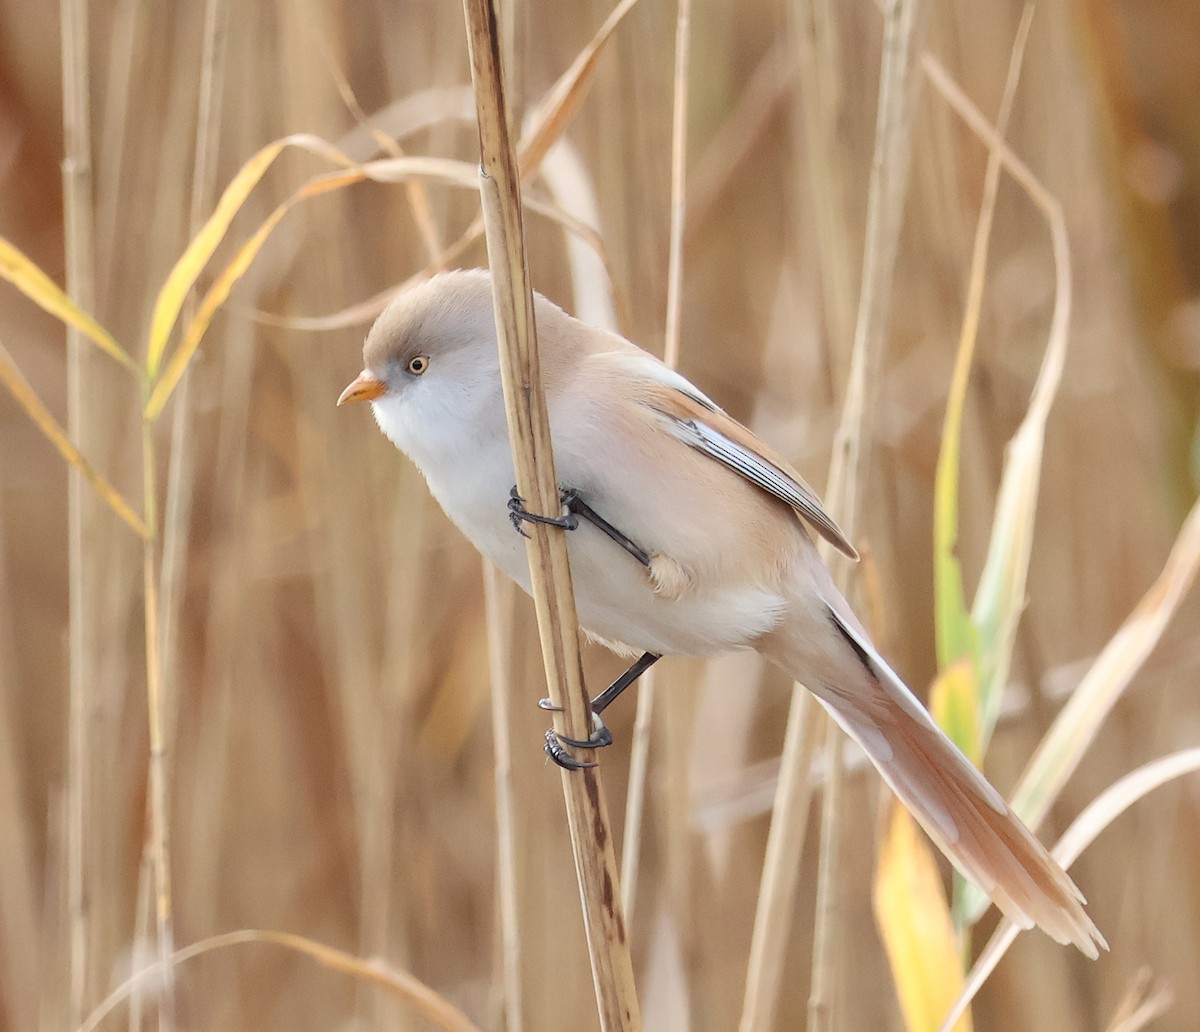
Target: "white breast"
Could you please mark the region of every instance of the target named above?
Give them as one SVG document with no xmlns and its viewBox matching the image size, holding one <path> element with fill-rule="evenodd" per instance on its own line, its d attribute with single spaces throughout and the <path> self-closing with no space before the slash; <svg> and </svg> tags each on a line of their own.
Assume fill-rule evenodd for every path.
<svg viewBox="0 0 1200 1032">
<path fill-rule="evenodd" d="M 614 647 L 665 654 L 711 655 L 746 645 L 777 622 L 785 601 L 776 593 L 742 585 L 694 590 L 677 599 L 657 594 L 645 567 L 591 524 L 583 522 L 568 538 L 574 590 L 582 627 Z M 530 583 L 524 540 L 509 520 L 508 499 L 515 478 L 506 428 L 477 418 L 464 420 L 459 412 L 422 412 L 414 397 L 384 398 L 374 403 L 375 416 L 383 432 L 416 463 L 442 509 L 478 550 L 528 592 Z M 586 464 L 595 461 L 597 449 L 555 448 L 560 482 L 571 487 L 598 486 L 613 475 L 597 478 Z M 621 529 L 621 511 L 633 503 L 602 489 L 586 499 L 606 519 Z M 638 542 L 652 552 L 655 541 Z"/>
</svg>

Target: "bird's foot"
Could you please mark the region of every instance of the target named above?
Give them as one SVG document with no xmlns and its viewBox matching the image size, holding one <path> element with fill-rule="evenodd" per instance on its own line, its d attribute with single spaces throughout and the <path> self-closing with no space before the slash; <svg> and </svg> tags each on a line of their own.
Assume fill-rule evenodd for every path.
<svg viewBox="0 0 1200 1032">
<path fill-rule="evenodd" d="M 593 764 L 575 760 L 566 750 L 567 746 L 578 748 L 603 748 L 613 743 L 613 736 L 599 715 L 661 657 L 657 654 L 646 652 L 638 659 L 618 678 L 590 702 L 594 733 L 586 740 L 576 740 L 560 735 L 552 729 L 547 734 L 545 750 L 556 763 L 569 769 L 580 769 Z M 555 706 L 549 698 L 543 698 L 538 701 L 539 708 L 552 712 L 561 712 L 561 707 Z"/>
<path fill-rule="evenodd" d="M 575 758 L 568 752 L 553 729 L 548 729 L 545 735 L 544 751 L 559 766 L 568 770 L 581 770 L 598 766 L 594 761 L 583 761 Z"/>
<path fill-rule="evenodd" d="M 596 766 L 594 762 L 578 760 L 567 752 L 567 747 L 587 749 L 596 749 L 610 746 L 614 740 L 612 734 L 598 713 L 592 711 L 593 733 L 588 739 L 581 740 L 568 737 L 551 729 L 546 732 L 545 751 L 554 762 L 567 769 L 576 770 Z M 561 707 L 554 706 L 549 699 L 541 699 L 538 703 L 539 708 L 552 712 L 561 712 Z"/>
<path fill-rule="evenodd" d="M 509 517 L 515 529 L 523 536 L 528 537 L 522 525 L 525 521 L 537 522 L 567 530 L 578 529 L 580 519 L 586 520 L 620 546 L 645 567 L 650 568 L 650 557 L 648 552 L 603 518 L 583 500 L 578 490 L 573 488 L 560 488 L 560 499 L 564 513 L 558 517 L 549 517 L 531 513 L 524 508 L 523 501 L 514 484 L 508 501 Z"/>
<path fill-rule="evenodd" d="M 578 497 L 576 492 L 564 489 L 560 491 L 560 499 L 563 505 L 563 514 L 557 517 L 550 517 L 532 513 L 524 508 L 524 500 L 519 494 L 515 484 L 511 489 L 508 502 L 509 518 L 515 530 L 524 537 L 529 537 L 521 524 L 525 522 L 535 522 L 568 530 L 575 530 L 578 526 L 578 519 L 571 507 L 571 502 Z"/>
</svg>

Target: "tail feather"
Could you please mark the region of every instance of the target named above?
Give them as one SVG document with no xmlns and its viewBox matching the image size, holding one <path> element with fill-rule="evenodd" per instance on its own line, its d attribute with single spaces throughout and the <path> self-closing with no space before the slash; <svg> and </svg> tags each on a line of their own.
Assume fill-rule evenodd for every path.
<svg viewBox="0 0 1200 1032">
<path fill-rule="evenodd" d="M 881 658 L 842 599 L 837 597 L 830 610 L 833 622 L 859 661 L 853 673 L 837 683 L 809 683 L 793 648 L 776 658 L 813 692 L 840 725 L 863 748 L 884 779 L 950 861 L 995 902 L 1002 912 L 1023 928 L 1038 926 L 1061 944 L 1073 944 L 1093 960 L 1107 943 L 1083 908 L 1084 898 L 1069 876 L 1013 812 L 998 793 L 937 726 L 923 706 Z"/>
</svg>

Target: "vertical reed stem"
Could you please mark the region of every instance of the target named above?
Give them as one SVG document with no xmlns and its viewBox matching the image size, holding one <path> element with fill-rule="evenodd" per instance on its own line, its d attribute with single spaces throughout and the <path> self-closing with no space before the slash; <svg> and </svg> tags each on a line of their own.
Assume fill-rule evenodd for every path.
<svg viewBox="0 0 1200 1032">
<path fill-rule="evenodd" d="M 841 965 L 837 963 L 841 940 L 841 923 L 838 919 L 838 881 L 836 875 L 840 867 L 840 816 L 842 805 L 842 791 L 845 775 L 843 758 L 844 738 L 839 729 L 830 726 L 826 743 L 827 775 L 823 798 L 820 865 L 821 876 L 818 888 L 814 946 L 814 966 L 808 1006 L 808 1032 L 828 1032 L 837 1027 L 837 994 Z M 834 958 L 830 961 L 818 963 L 821 958 Z"/>
<path fill-rule="evenodd" d="M 525 257 L 520 190 L 516 161 L 508 131 L 495 9 L 492 0 L 463 0 L 478 114 L 481 156 L 480 188 L 493 292 L 502 381 L 518 490 L 536 512 L 557 512 L 560 506 L 558 482 L 554 471 L 549 422 L 541 380 L 532 300 Z M 635 991 L 611 828 L 598 767 L 561 774 L 601 1025 L 604 1030 L 641 1030 L 640 1010 Z M 526 548 L 550 697 L 561 710 L 556 717 L 556 728 L 573 738 L 585 738 L 591 731 L 591 711 L 584 683 L 565 535 L 539 524 L 533 527 Z"/>
<path fill-rule="evenodd" d="M 915 56 L 919 52 L 926 5 L 919 0 L 892 0 L 886 13 L 875 146 L 868 197 L 868 212 L 862 276 L 849 376 L 840 422 L 835 436 L 826 497 L 827 508 L 852 540 L 856 531 L 864 451 L 871 436 L 869 391 L 876 384 L 891 296 L 891 285 L 911 155 L 911 125 L 916 106 Z M 804 720 L 792 715 L 781 761 L 782 774 L 774 808 L 751 954 L 763 958 L 749 971 L 740 1032 L 759 1032 L 769 1027 L 778 993 L 778 978 L 773 979 L 764 952 L 772 942 L 781 950 L 786 945 L 785 926 L 790 916 L 790 900 L 799 871 L 799 856 L 788 856 L 779 842 L 795 841 L 801 833 L 796 825 L 807 818 L 807 801 L 799 787 L 812 755 L 802 735 Z M 837 848 L 840 826 L 836 796 L 841 784 L 843 755 L 840 744 L 830 744 L 827 753 L 830 763 L 824 804 L 810 1008 L 812 1027 L 831 1028 L 835 1017 L 832 994 L 837 966 Z M 820 547 L 840 589 L 846 591 L 848 568 L 822 542 Z M 798 692 L 792 702 L 793 708 L 813 705 Z M 831 728 L 831 738 L 840 738 L 840 731 Z"/>
<path fill-rule="evenodd" d="M 676 367 L 680 350 L 684 240 L 686 215 L 686 166 L 691 0 L 678 0 L 673 102 L 671 212 L 667 304 L 664 337 L 664 361 L 672 368 Z M 643 675 L 639 688 L 631 752 L 621 870 L 623 885 L 622 903 L 627 921 L 631 921 L 636 894 L 644 817 L 650 738 L 658 679 L 656 668 Z"/>
<path fill-rule="evenodd" d="M 523 952 L 521 918 L 518 896 L 518 839 L 515 790 L 512 766 L 513 737 L 511 712 L 516 702 L 511 667 L 511 651 L 513 587 L 500 583 L 497 570 L 489 561 L 483 560 L 483 577 L 492 709 L 497 828 L 497 889 L 499 896 L 501 956 L 500 960 L 506 1032 L 520 1032 L 525 1028 L 521 970 Z"/>
<path fill-rule="evenodd" d="M 177 388 L 172 419 L 166 491 L 161 572 L 163 677 L 172 701 L 168 706 L 167 728 L 174 728 L 177 705 L 174 695 L 177 654 L 176 633 L 186 586 L 186 557 L 191 515 L 193 453 L 191 427 L 191 376 L 185 375 Z M 225 34 L 228 6 L 226 0 L 206 0 L 189 217 L 189 238 L 195 239 L 212 207 L 216 186 L 216 156 L 219 140 L 221 103 L 225 62 Z M 183 322 L 188 324 L 196 312 L 194 294 L 184 306 Z"/>
<path fill-rule="evenodd" d="M 68 1021 L 76 1028 L 86 1012 L 88 924 L 88 901 L 84 883 L 84 850 L 87 814 L 86 799 L 89 767 L 88 716 L 91 707 L 93 682 L 87 638 L 90 619 L 84 571 L 85 500 L 88 489 L 80 472 L 72 467 L 68 474 L 69 661 L 67 812 L 67 890 L 69 957 Z M 94 225 L 89 88 L 89 33 L 87 0 L 61 0 L 64 156 L 62 169 L 67 293 L 87 312 L 94 307 L 93 231 Z M 88 344 L 76 329 L 67 330 L 68 433 L 72 441 L 84 441 L 84 367 Z"/>
<path fill-rule="evenodd" d="M 928 5 L 921 0 L 892 0 L 886 12 L 872 172 L 868 190 L 868 209 L 861 284 L 846 398 L 835 441 L 827 501 L 846 533 L 852 537 L 857 529 L 864 455 L 871 439 L 872 392 L 876 389 L 892 295 L 892 283 L 910 167 L 913 125 L 921 79 L 915 60 L 921 49 Z M 839 813 L 833 798 L 840 788 L 844 770 L 840 735 L 831 736 L 840 741 L 830 745 L 818 893 L 812 984 L 818 1013 L 829 1019 L 820 1027 L 833 1030 L 835 1014 L 830 997 L 840 959 L 837 955 L 837 900 Z M 834 579 L 841 591 L 847 591 L 849 569 L 843 561 L 834 566 Z"/>
<path fill-rule="evenodd" d="M 157 950 L 162 972 L 162 989 L 159 1014 L 159 1029 L 170 1032 L 174 1027 L 173 927 L 166 772 L 167 758 L 164 725 L 160 646 L 158 580 L 156 556 L 159 534 L 156 494 L 155 458 L 152 422 L 142 420 L 143 481 L 143 517 L 150 534 L 143 543 L 143 574 L 147 705 L 149 740 L 149 770 L 150 822 L 148 832 L 154 874 Z"/>
</svg>

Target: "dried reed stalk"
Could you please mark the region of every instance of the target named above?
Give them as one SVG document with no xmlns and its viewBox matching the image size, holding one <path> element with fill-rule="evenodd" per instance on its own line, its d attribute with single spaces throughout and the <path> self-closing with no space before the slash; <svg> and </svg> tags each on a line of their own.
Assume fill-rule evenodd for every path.
<svg viewBox="0 0 1200 1032">
<path fill-rule="evenodd" d="M 762 1032 L 773 1027 L 806 835 L 812 788 L 810 772 L 819 741 L 837 734 L 804 687 L 795 686 L 789 713 L 752 934 L 739 1032 Z M 841 357 L 849 348 L 853 312 L 851 268 L 847 253 L 848 232 L 841 192 L 842 176 L 836 160 L 837 139 L 838 89 L 835 10 L 829 3 L 797 3 L 789 5 L 790 27 L 798 48 L 797 71 L 803 98 L 804 153 L 811 194 L 822 193 L 812 206 L 816 223 L 815 244 L 818 249 L 828 351 L 836 379 L 840 379 L 847 361 Z M 829 471 L 831 482 L 836 475 L 837 454 Z"/>
<path fill-rule="evenodd" d="M 502 377 L 518 490 L 536 512 L 559 512 L 559 488 L 554 469 L 548 418 L 540 377 L 535 325 L 524 248 L 519 178 L 508 132 L 495 10 L 491 0 L 463 0 L 477 105 L 481 154 L 480 189 L 493 288 Z M 620 907 L 619 880 L 608 812 L 598 768 L 563 773 L 562 778 L 601 1026 L 604 1031 L 642 1028 L 625 926 Z M 550 699 L 562 709 L 555 726 L 572 738 L 586 738 L 591 732 L 591 712 L 583 677 L 566 541 L 562 534 L 538 524 L 529 536 L 527 550 Z"/>
<path fill-rule="evenodd" d="M 868 217 L 859 303 L 846 397 L 834 443 L 826 500 L 829 510 L 852 538 L 856 529 L 863 453 L 870 436 L 870 390 L 876 382 L 891 295 L 890 287 L 898 241 L 911 152 L 911 129 L 920 78 L 912 72 L 925 20 L 922 0 L 894 0 L 886 14 L 874 159 L 868 197 Z M 766 963 L 766 941 L 784 947 L 800 860 L 771 840 L 795 841 L 802 833 L 795 824 L 807 818 L 807 800 L 803 791 L 812 754 L 804 733 L 805 719 L 790 718 L 781 763 L 781 783 L 773 816 L 758 907 L 750 955 L 763 958 L 748 974 L 740 1032 L 770 1028 L 778 995 L 780 963 Z M 839 740 L 828 744 L 830 766 L 822 831 L 823 840 L 817 898 L 809 1021 L 811 1030 L 835 1027 L 834 999 L 838 966 L 836 888 L 839 816 L 835 802 L 843 758 Z M 832 567 L 838 587 L 846 591 L 848 566 L 836 561 Z M 806 692 L 795 692 L 792 707 L 811 706 Z"/>
<path fill-rule="evenodd" d="M 497 885 L 501 948 L 499 959 L 506 1029 L 518 1032 L 524 1028 L 524 998 L 521 975 L 523 950 L 522 921 L 518 900 L 516 793 L 512 767 L 513 733 L 511 716 L 517 704 L 514 679 L 511 674 L 512 607 L 513 591 L 499 581 L 499 573 L 489 561 L 483 560 L 483 580 L 492 709 L 497 831 Z"/>
<path fill-rule="evenodd" d="M 886 11 L 874 156 L 869 187 L 866 234 L 858 309 L 846 400 L 835 439 L 827 499 L 835 516 L 852 539 L 857 528 L 863 455 L 871 433 L 869 414 L 873 408 L 869 394 L 877 386 L 891 296 L 892 277 L 897 252 L 912 149 L 912 127 L 922 78 L 915 70 L 927 19 L 927 5 L 920 0 L 895 0 Z M 837 842 L 831 842 L 823 849 L 818 888 L 812 987 L 814 999 L 830 993 L 839 967 L 836 920 Z M 830 786 L 840 777 L 843 753 L 839 743 L 830 743 Z M 823 839 L 836 838 L 840 832 L 836 809 L 830 805 L 831 817 L 822 826 Z M 834 566 L 834 578 L 842 592 L 847 591 L 849 569 L 843 560 Z M 836 1026 L 832 1020 L 809 1025 L 816 1032 Z"/>
<path fill-rule="evenodd" d="M 840 869 L 841 813 L 845 776 L 844 737 L 827 717 L 825 723 L 827 729 L 825 753 L 827 771 L 822 802 L 817 894 L 815 915 L 812 975 L 807 1010 L 809 1032 L 827 1032 L 838 1027 L 837 998 L 842 944 L 839 912 L 838 874 Z"/>
<path fill-rule="evenodd" d="M 839 123 L 843 110 L 842 63 L 838 48 L 839 23 L 837 5 L 831 0 L 794 0 L 788 7 L 790 38 L 796 54 L 804 166 L 808 179 L 809 206 L 815 228 L 812 243 L 817 249 L 825 332 L 829 339 L 827 351 L 833 390 L 836 398 L 848 374 L 848 364 L 854 330 L 855 278 L 853 240 L 846 197 L 845 169 Z M 797 201 L 803 192 L 796 190 Z"/>
<path fill-rule="evenodd" d="M 5 905 L 0 914 L 0 939 L 6 943 L 27 944 L 33 948 L 9 949 L 0 953 L 0 982 L 8 988 L 0 1007 L 10 1028 L 45 1027 L 62 1013 L 45 1006 L 38 1022 L 36 989 L 40 979 L 49 992 L 61 992 L 61 983 L 44 975 L 47 965 L 39 965 L 39 961 L 62 953 L 55 950 L 61 939 L 61 914 L 53 915 L 58 928 L 49 929 L 38 904 L 32 842 L 33 824 L 25 818 L 21 794 L 20 757 L 23 729 L 19 722 L 7 716 L 0 724 L 0 826 L 6 830 L 0 838 L 0 877 L 5 887 Z M 0 641 L 16 642 L 14 596 L 6 564 L 0 561 Z M 0 705 L 7 714 L 19 688 L 15 650 L 10 647 L 0 652 Z M 0 557 L 9 554 L 10 541 L 4 519 L 0 514 Z M 0 474 L 0 490 L 5 478 Z"/>
<path fill-rule="evenodd" d="M 161 576 L 163 677 L 171 700 L 168 710 L 168 731 L 173 735 L 177 707 L 176 634 L 186 588 L 187 552 L 191 519 L 193 469 L 195 461 L 190 423 L 191 412 L 190 377 L 182 378 L 172 417 L 166 497 L 163 524 L 163 550 Z M 225 77 L 226 29 L 229 8 L 226 0 L 206 0 L 190 203 L 188 237 L 193 240 L 201 230 L 215 200 L 221 105 Z M 190 322 L 197 312 L 194 293 L 182 309 L 185 323 Z"/>
<path fill-rule="evenodd" d="M 496 965 L 505 1030 L 521 1032 L 526 1028 L 526 1005 L 522 972 L 524 957 L 524 926 L 529 922 L 520 905 L 519 850 L 519 812 L 513 766 L 514 742 L 514 717 L 522 701 L 512 665 L 515 587 L 511 582 L 502 583 L 499 571 L 487 558 L 481 559 L 488 654 L 495 790 L 496 838 L 496 882 L 499 950 Z M 505 4 L 500 13 L 500 59 L 506 97 L 511 96 L 517 58 L 516 35 L 516 4 Z M 519 125 L 519 113 L 510 108 L 508 127 L 511 134 L 514 123 Z M 431 264 L 436 263 L 438 255 L 430 255 Z"/>
<path fill-rule="evenodd" d="M 480 1032 L 477 1026 L 461 1011 L 410 973 L 377 960 L 366 961 L 346 952 L 294 933 L 255 929 L 242 929 L 208 937 L 175 951 L 168 959 L 174 967 L 203 955 L 235 946 L 260 944 L 273 945 L 310 958 L 325 968 L 374 986 L 386 993 L 404 1001 L 440 1032 Z M 76 1032 L 95 1032 L 111 1012 L 122 1002 L 132 996 L 137 984 L 160 976 L 160 961 L 137 971 L 108 995 L 78 1028 Z"/>
<path fill-rule="evenodd" d="M 81 474 L 72 468 L 68 474 L 69 652 L 69 708 L 67 802 L 67 898 L 69 933 L 69 1025 L 78 1026 L 85 1005 L 87 924 L 83 867 L 86 810 L 87 724 L 90 679 L 87 669 L 83 531 L 85 486 Z M 79 0 L 63 0 L 61 7 L 62 35 L 64 159 L 63 169 L 64 219 L 67 291 L 88 311 L 92 308 L 90 129 L 90 107 L 88 103 L 87 5 Z M 86 344 L 78 330 L 68 330 L 68 437 L 80 441 L 83 424 L 82 363 Z"/>
<path fill-rule="evenodd" d="M 672 183 L 667 305 L 665 329 L 664 360 L 672 369 L 678 364 L 680 346 L 683 269 L 683 249 L 686 211 L 686 195 L 688 85 L 689 81 L 691 0 L 678 0 L 673 101 L 672 146 Z"/>
<path fill-rule="evenodd" d="M 170 776 L 170 758 L 174 752 L 179 705 L 177 632 L 185 597 L 195 458 L 191 418 L 191 377 L 185 376 L 181 382 L 172 417 L 165 504 L 161 530 L 162 554 L 158 578 L 156 650 L 160 699 L 157 704 L 159 731 L 163 748 L 158 760 L 152 747 L 151 764 L 163 768 L 157 774 L 152 770 L 150 821 L 166 820 L 165 810 L 156 814 L 155 781 L 161 790 Z M 201 231 L 216 194 L 216 154 L 219 144 L 221 100 L 225 77 L 225 33 L 229 10 L 225 0 L 206 0 L 189 214 L 189 240 Z M 170 870 L 166 871 L 166 916 L 164 925 L 163 883 L 159 871 L 169 867 L 170 860 L 165 833 L 161 845 L 157 834 L 147 844 L 140 870 L 136 897 L 136 923 L 142 922 L 145 900 L 153 898 L 160 963 L 165 961 L 173 946 L 171 932 Z M 131 1011 L 140 1027 L 142 1010 L 140 983 L 135 989 Z M 195 316 L 196 304 L 193 294 L 183 307 L 183 319 L 189 323 Z M 171 969 L 164 966 L 166 993 L 172 993 Z M 141 881 L 148 875 L 154 879 L 154 892 Z M 146 461 L 152 462 L 152 440 Z M 173 1007 L 165 1006 L 169 1022 Z M 146 576 L 154 576 L 152 562 Z M 148 655 L 148 671 L 153 663 Z"/>
<path fill-rule="evenodd" d="M 772 1029 L 786 955 L 799 869 L 805 842 L 812 791 L 810 772 L 823 731 L 837 732 L 812 701 L 804 687 L 797 685 L 792 689 L 799 698 L 790 706 L 785 741 L 797 743 L 788 755 L 791 762 L 781 765 L 774 807 L 776 816 L 789 815 L 787 820 L 773 818 L 766 849 L 751 945 L 739 1032 Z"/>
<path fill-rule="evenodd" d="M 94 703 L 93 653 L 88 642 L 89 621 L 84 536 L 90 503 L 84 502 L 88 487 L 81 472 L 72 466 L 68 473 L 68 600 L 69 684 L 66 864 L 69 957 L 68 1022 L 72 1028 L 81 1022 L 86 1004 L 89 935 L 84 865 L 88 809 L 86 801 L 90 761 L 88 715 Z M 89 58 L 88 6 L 85 0 L 61 0 L 64 160 L 62 169 L 67 293 L 86 311 L 94 310 L 94 226 Z M 71 327 L 67 335 L 68 437 L 75 442 L 84 440 L 85 361 L 90 350 L 82 333 Z"/>
<path fill-rule="evenodd" d="M 691 0 L 679 0 L 677 11 L 673 100 L 671 206 L 667 304 L 664 335 L 664 362 L 673 369 L 677 366 L 680 351 L 683 264 L 687 188 L 686 167 Z M 658 680 L 656 669 L 652 668 L 641 677 L 632 741 L 621 869 L 623 884 L 622 904 L 627 922 L 631 921 L 636 894 L 644 815 L 650 739 Z"/>
<path fill-rule="evenodd" d="M 159 577 L 156 553 L 159 536 L 156 491 L 156 463 L 152 421 L 142 419 L 143 517 L 151 536 L 143 540 L 143 591 L 149 763 L 148 773 L 149 819 L 147 838 L 153 867 L 157 953 L 162 970 L 159 1029 L 168 1032 L 174 1028 L 174 986 L 172 958 L 174 951 L 173 908 L 167 791 L 167 754 L 159 624 Z"/>
<path fill-rule="evenodd" d="M 827 1 L 813 3 L 799 2 L 789 5 L 789 24 L 798 54 L 796 70 L 803 100 L 801 107 L 805 164 L 816 229 L 813 242 L 818 250 L 827 346 L 833 378 L 838 387 L 846 372 L 853 322 L 853 272 L 848 252 L 849 233 L 842 187 L 843 173 L 838 157 L 838 121 L 840 101 L 836 8 Z M 806 835 L 812 788 L 810 772 L 817 748 L 824 736 L 830 751 L 837 733 L 804 687 L 798 685 L 793 690 L 752 935 L 739 1032 L 759 1032 L 773 1027 Z M 838 481 L 839 456 L 834 453 L 829 476 L 831 485 Z M 830 779 L 841 781 L 835 763 L 829 762 Z"/>
</svg>

